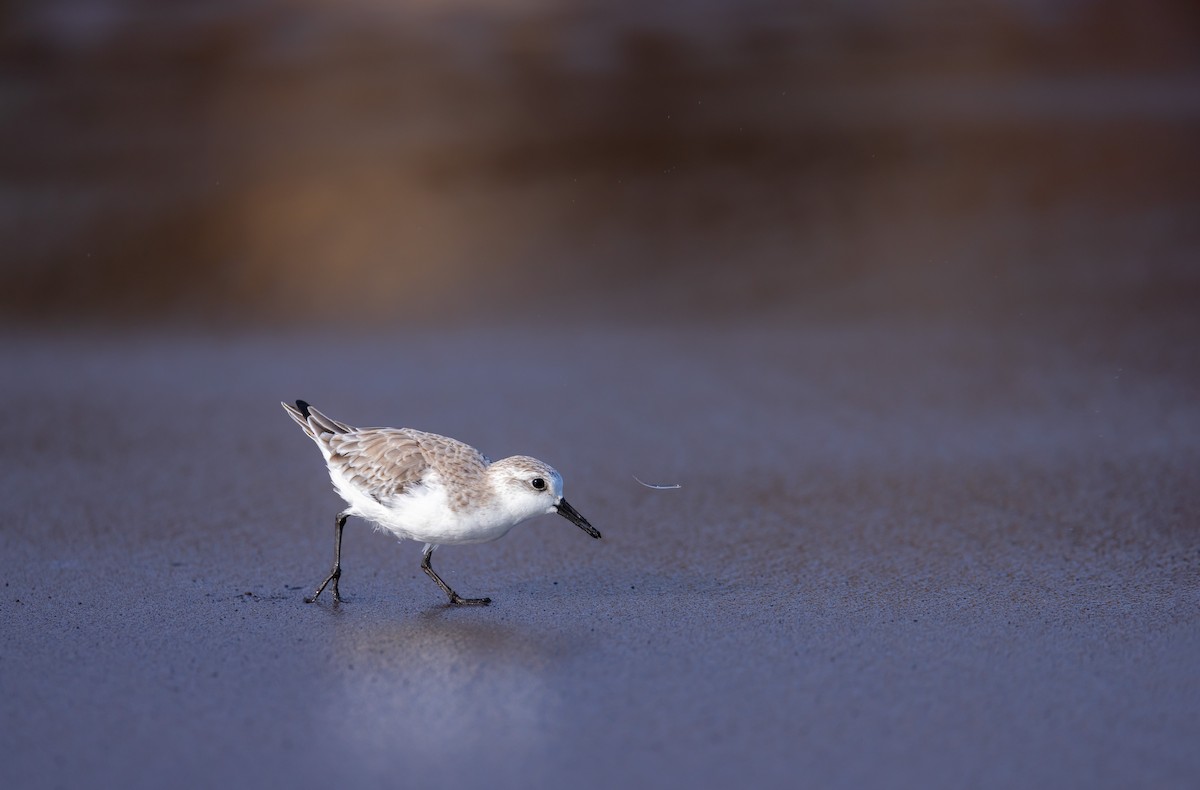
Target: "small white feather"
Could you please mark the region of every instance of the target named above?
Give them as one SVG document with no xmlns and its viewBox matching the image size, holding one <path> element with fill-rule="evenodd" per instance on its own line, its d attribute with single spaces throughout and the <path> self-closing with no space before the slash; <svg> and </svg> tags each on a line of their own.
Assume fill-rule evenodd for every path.
<svg viewBox="0 0 1200 790">
<path fill-rule="evenodd" d="M 634 480 L 644 487 L 656 490 L 666 490 L 679 489 L 683 486 L 679 484 L 653 484 L 647 483 L 641 480 L 636 476 L 632 476 Z"/>
</svg>

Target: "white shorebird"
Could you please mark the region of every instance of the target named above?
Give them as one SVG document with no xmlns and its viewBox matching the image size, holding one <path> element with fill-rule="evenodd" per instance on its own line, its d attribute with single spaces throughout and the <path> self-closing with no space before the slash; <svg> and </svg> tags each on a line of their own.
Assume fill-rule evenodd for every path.
<svg viewBox="0 0 1200 790">
<path fill-rule="evenodd" d="M 544 462 L 527 456 L 515 456 L 492 462 L 475 448 L 451 438 L 405 428 L 356 428 L 329 418 L 300 399 L 295 406 L 280 404 L 322 451 L 334 486 L 350 507 L 336 515 L 334 561 L 331 573 L 304 602 L 313 603 L 332 580 L 334 601 L 339 603 L 340 556 L 342 531 L 348 516 L 361 517 L 401 538 L 424 542 L 422 570 L 434 580 L 454 605 L 487 605 L 491 598 L 462 598 L 431 567 L 431 555 L 439 545 L 489 542 L 502 537 L 516 525 L 536 515 L 558 513 L 598 540 L 600 533 L 564 499 L 562 475 Z"/>
</svg>

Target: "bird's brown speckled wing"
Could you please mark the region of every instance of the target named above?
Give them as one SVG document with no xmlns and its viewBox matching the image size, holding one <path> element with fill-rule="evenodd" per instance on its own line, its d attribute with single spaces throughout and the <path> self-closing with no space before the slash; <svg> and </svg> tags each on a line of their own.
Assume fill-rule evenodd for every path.
<svg viewBox="0 0 1200 790">
<path fill-rule="evenodd" d="M 436 469 L 446 483 L 482 475 L 488 462 L 475 448 L 452 439 L 409 429 L 368 428 L 327 437 L 327 445 L 331 453 L 328 463 L 359 490 L 381 503 L 400 495 L 419 483 L 430 468 Z"/>
<path fill-rule="evenodd" d="M 436 470 L 447 487 L 450 508 L 460 510 L 468 506 L 474 501 L 490 496 L 490 490 L 482 485 L 489 459 L 473 447 L 457 440 L 438 435 L 413 431 L 431 467 Z"/>
<path fill-rule="evenodd" d="M 361 491 L 380 503 L 402 494 L 406 490 L 419 483 L 429 466 L 418 440 L 410 432 L 398 429 L 364 429 L 353 432 L 328 436 L 326 442 L 330 452 L 329 465 L 345 479 Z"/>
</svg>

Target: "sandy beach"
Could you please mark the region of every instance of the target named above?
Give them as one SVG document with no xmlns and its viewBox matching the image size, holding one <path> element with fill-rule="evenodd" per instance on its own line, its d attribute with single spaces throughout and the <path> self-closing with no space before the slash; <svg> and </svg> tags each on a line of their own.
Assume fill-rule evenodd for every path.
<svg viewBox="0 0 1200 790">
<path fill-rule="evenodd" d="M 545 3 L 40 0 L 5 8 L 0 50 L 0 342 L 0 788 L 730 788 L 1194 790 L 1200 783 L 1200 114 L 1200 44 L 1194 2 L 891 2 Z M 330 567 L 337 499 L 316 450 L 278 405 L 301 397 L 348 424 L 408 426 L 463 439 L 492 457 L 532 454 L 563 472 L 568 500 L 604 534 L 598 542 L 557 516 L 534 519 L 494 544 L 439 549 L 436 569 L 462 595 L 492 597 L 489 608 L 453 609 L 420 568 L 420 551 L 351 519 L 343 543 L 342 605 L 302 603 Z"/>
<path fill-rule="evenodd" d="M 529 330 L 461 331 L 406 339 L 306 335 L 237 338 L 8 335 L 3 345 L 5 384 L 3 671 L 3 782 L 11 787 L 350 783 L 597 787 L 652 783 L 859 786 L 1190 787 L 1200 769 L 1196 751 L 1200 606 L 1195 374 L 1186 350 L 1122 333 L 1082 343 L 1051 342 L 1049 328 L 856 322 L 852 325 L 567 331 L 555 335 L 562 354 L 549 366 L 524 352 L 542 336 Z M 337 502 L 316 452 L 277 404 L 297 395 L 358 424 L 407 424 L 462 437 L 495 456 L 528 451 L 563 470 L 570 499 L 605 535 L 595 543 L 559 518 L 536 519 L 495 544 L 442 549 L 438 568 L 460 591 L 495 599 L 486 610 L 451 609 L 419 568 L 419 551 L 352 520 L 346 531 L 342 606 L 301 602 L 327 570 Z M 632 477 L 683 488 L 645 490 Z"/>
</svg>

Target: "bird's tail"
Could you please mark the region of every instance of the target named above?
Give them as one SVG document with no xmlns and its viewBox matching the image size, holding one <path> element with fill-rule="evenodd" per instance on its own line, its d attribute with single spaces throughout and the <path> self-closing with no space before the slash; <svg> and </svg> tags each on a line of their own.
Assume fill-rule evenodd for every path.
<svg viewBox="0 0 1200 790">
<path fill-rule="evenodd" d="M 283 402 L 281 404 L 290 417 L 304 430 L 306 434 L 320 445 L 324 445 L 326 436 L 352 432 L 357 429 L 344 423 L 331 419 L 313 407 L 303 400 L 297 400 L 295 407 Z"/>
</svg>

